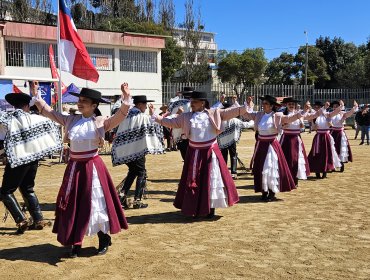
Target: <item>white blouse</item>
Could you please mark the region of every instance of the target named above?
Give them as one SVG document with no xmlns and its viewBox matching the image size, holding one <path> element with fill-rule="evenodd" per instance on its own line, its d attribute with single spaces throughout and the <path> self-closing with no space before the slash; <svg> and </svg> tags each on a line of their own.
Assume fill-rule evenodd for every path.
<svg viewBox="0 0 370 280">
<path fill-rule="evenodd" d="M 339 114 L 335 116 L 331 119 L 332 121 L 333 127 L 340 128 L 344 127 L 343 126 L 343 116 L 340 112 Z"/>
<path fill-rule="evenodd" d="M 99 138 L 95 124 L 91 117 L 87 118 L 83 117 L 75 123 L 69 132 L 70 145 L 71 151 L 76 152 L 80 152 L 93 150 L 98 148 L 99 144 Z"/>
<path fill-rule="evenodd" d="M 270 114 L 265 113 L 262 117 L 258 125 L 258 133 L 261 135 L 269 135 L 278 134 L 278 130 L 274 125 L 274 121 L 273 112 L 269 113 Z"/>
<path fill-rule="evenodd" d="M 283 127 L 283 129 L 292 130 L 300 130 L 301 128 L 301 121 L 302 120 L 298 119 L 297 120 L 291 123 L 287 124 L 286 123 Z M 289 112 L 288 115 L 289 116 L 295 115 L 297 113 L 295 112 Z"/>
<path fill-rule="evenodd" d="M 191 124 L 190 133 L 190 140 L 196 142 L 204 142 L 209 141 L 216 138 L 217 136 L 216 130 L 212 125 L 210 122 L 208 114 L 204 112 L 194 112 L 190 120 Z"/>
<path fill-rule="evenodd" d="M 329 129 L 330 127 L 329 123 L 330 119 L 323 115 L 319 115 L 321 116 L 317 117 L 315 122 L 317 129 Z"/>
</svg>

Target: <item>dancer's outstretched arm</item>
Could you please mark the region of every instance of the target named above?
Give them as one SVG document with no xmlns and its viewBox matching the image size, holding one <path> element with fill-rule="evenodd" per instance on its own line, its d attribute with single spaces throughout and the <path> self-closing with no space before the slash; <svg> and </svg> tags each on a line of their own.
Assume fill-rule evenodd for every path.
<svg viewBox="0 0 370 280">
<path fill-rule="evenodd" d="M 182 126 L 185 113 L 182 113 L 176 116 L 171 118 L 165 117 L 160 116 L 155 113 L 155 109 L 153 105 L 154 104 L 149 104 L 149 113 L 154 121 L 155 121 L 161 125 L 170 128 L 181 128 Z"/>
</svg>

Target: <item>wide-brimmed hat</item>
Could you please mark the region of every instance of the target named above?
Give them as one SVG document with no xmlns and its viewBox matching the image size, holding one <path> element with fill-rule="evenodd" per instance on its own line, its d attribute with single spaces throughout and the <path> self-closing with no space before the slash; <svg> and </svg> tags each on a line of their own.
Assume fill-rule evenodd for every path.
<svg viewBox="0 0 370 280">
<path fill-rule="evenodd" d="M 314 106 L 319 106 L 321 107 L 325 104 L 323 102 L 319 101 L 315 101 L 313 105 Z"/>
<path fill-rule="evenodd" d="M 223 104 L 222 102 L 222 105 L 224 109 L 228 108 L 232 106 L 232 104 L 228 102 L 224 102 Z"/>
<path fill-rule="evenodd" d="M 194 88 L 192 87 L 187 86 L 183 87 L 183 89 L 180 93 L 184 96 L 190 97 L 193 92 L 194 92 Z"/>
<path fill-rule="evenodd" d="M 147 96 L 145 95 L 136 95 L 138 96 L 133 96 L 133 103 L 135 104 L 140 103 L 144 103 L 153 102 L 156 100 L 147 100 Z"/>
<path fill-rule="evenodd" d="M 29 104 L 32 98 L 29 94 L 21 93 L 10 93 L 5 95 L 5 100 L 10 104 L 13 106 L 16 106 L 24 104 Z"/>
<path fill-rule="evenodd" d="M 330 107 L 333 107 L 334 105 L 338 105 L 339 107 L 340 103 L 340 102 L 336 100 L 337 101 L 333 101 L 330 103 Z"/>
<path fill-rule="evenodd" d="M 207 93 L 205 92 L 193 91 L 190 97 L 193 99 L 195 99 L 205 101 L 207 100 Z"/>
<path fill-rule="evenodd" d="M 277 103 L 277 99 L 274 97 L 270 95 L 266 95 L 264 96 L 260 96 L 259 99 L 265 101 L 269 102 L 272 105 L 280 105 Z"/>
<path fill-rule="evenodd" d="M 89 98 L 96 101 L 106 103 L 110 103 L 110 102 L 102 98 L 102 94 L 99 91 L 88 88 L 82 88 L 80 92 L 81 93 L 72 92 L 68 92 L 72 95 L 78 97 L 84 97 Z"/>
<path fill-rule="evenodd" d="M 283 103 L 287 104 L 288 103 L 300 103 L 300 101 L 295 99 L 292 97 L 287 97 L 283 99 L 282 102 Z"/>
</svg>

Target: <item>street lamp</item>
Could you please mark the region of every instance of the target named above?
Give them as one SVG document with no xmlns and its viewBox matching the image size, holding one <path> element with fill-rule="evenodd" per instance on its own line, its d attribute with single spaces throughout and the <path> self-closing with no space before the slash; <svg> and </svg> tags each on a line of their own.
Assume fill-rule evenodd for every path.
<svg viewBox="0 0 370 280">
<path fill-rule="evenodd" d="M 308 68 L 308 33 L 305 29 L 304 33 L 306 37 L 306 44 L 305 61 L 305 89 L 304 87 L 305 98 L 307 98 L 307 84 Z"/>
</svg>

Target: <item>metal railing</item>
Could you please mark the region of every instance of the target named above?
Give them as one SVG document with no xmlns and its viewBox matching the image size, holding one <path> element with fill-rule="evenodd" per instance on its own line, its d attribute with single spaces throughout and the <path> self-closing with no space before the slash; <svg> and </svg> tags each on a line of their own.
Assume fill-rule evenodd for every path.
<svg viewBox="0 0 370 280">
<path fill-rule="evenodd" d="M 140 72 L 157 73 L 158 67 L 157 52 L 147 51 L 125 50 L 120 50 L 120 71 L 135 72 Z"/>
<path fill-rule="evenodd" d="M 261 102 L 258 97 L 260 97 L 268 94 L 275 97 L 286 97 L 290 96 L 301 101 L 301 106 L 308 100 L 312 102 L 315 101 L 329 101 L 342 99 L 349 108 L 355 99 L 360 104 L 365 104 L 370 103 L 370 89 L 315 89 L 314 86 L 294 85 L 254 85 L 246 87 L 244 93 L 239 96 L 238 101 L 240 104 L 244 103 L 247 96 L 254 96 L 254 101 L 258 108 Z M 209 101 L 212 104 L 216 103 L 219 99 L 221 94 L 225 94 L 229 98 L 236 94 L 231 84 L 223 83 L 208 83 L 204 84 L 192 83 L 188 84 L 184 83 L 162 83 L 162 101 L 165 105 L 172 98 L 176 96 L 176 92 L 180 90 L 185 86 L 191 86 L 198 90 L 207 92 Z M 238 86 L 237 89 L 238 93 L 242 92 L 243 86 Z"/>
</svg>

